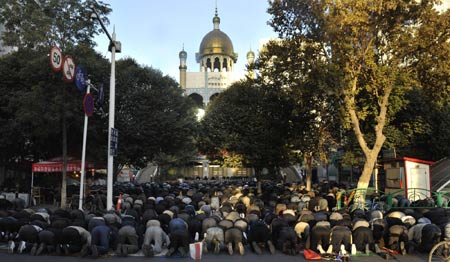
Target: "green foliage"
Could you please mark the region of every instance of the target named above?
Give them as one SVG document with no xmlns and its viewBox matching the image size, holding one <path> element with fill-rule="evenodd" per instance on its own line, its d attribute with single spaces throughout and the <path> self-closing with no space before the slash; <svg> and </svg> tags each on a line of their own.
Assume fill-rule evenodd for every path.
<svg viewBox="0 0 450 262">
<path fill-rule="evenodd" d="M 159 164 L 180 165 L 190 160 L 195 155 L 196 149 L 194 145 L 195 140 L 196 120 L 193 104 L 190 99 L 183 96 L 181 90 L 173 79 L 167 76 L 163 76 L 160 71 L 147 67 L 140 66 L 132 58 L 122 60 L 117 62 L 116 99 L 117 122 L 116 127 L 119 131 L 119 146 L 118 161 L 125 163 L 131 163 L 138 166 L 144 166 L 150 161 L 155 161 Z"/>
<path fill-rule="evenodd" d="M 44 49 L 55 45 L 60 47 L 64 52 L 78 44 L 83 44 L 92 47 L 94 46 L 93 38 L 95 34 L 101 33 L 100 25 L 90 20 L 92 12 L 90 8 L 93 5 L 105 24 L 109 24 L 106 15 L 112 11 L 106 4 L 92 0 L 83 1 L 79 0 L 67 0 L 63 1 L 57 0 L 20 0 L 16 1 L 4 0 L 0 0 L 0 23 L 4 24 L 6 30 L 3 36 L 3 40 L 6 45 L 17 47 L 18 49 L 44 47 Z"/>
<path fill-rule="evenodd" d="M 112 11 L 107 4 L 91 0 L 85 1 L 75 0 L 61 1 L 57 0 L 19 1 L 0 0 L 0 21 L 6 25 L 3 40 L 6 45 L 17 47 L 18 51 L 0 59 L 0 88 L 3 92 L 0 98 L 4 103 L 0 109 L 0 117 L 2 140 L 2 161 L 8 161 L 17 157 L 31 157 L 35 161 L 39 159 L 57 156 L 61 154 L 62 125 L 67 127 L 67 147 L 70 155 L 79 156 L 81 152 L 82 131 L 84 116 L 82 103 L 85 92 L 77 90 L 74 85 L 64 83 L 60 73 L 55 73 L 51 70 L 48 59 L 48 53 L 53 45 L 59 46 L 64 54 L 69 54 L 74 58 L 76 65 L 82 64 L 88 72 L 91 81 L 98 89 L 103 83 L 105 94 L 105 108 L 108 108 L 110 65 L 106 59 L 92 50 L 94 34 L 103 33 L 99 23 L 91 20 L 92 4 L 106 26 L 108 22 L 106 15 Z M 160 164 L 178 164 L 190 158 L 196 150 L 194 146 L 195 118 L 192 107 L 188 99 L 184 98 L 175 81 L 155 70 L 137 65 L 132 58 L 117 62 L 116 75 L 116 126 L 119 130 L 119 150 L 118 161 L 142 166 L 154 159 Z M 108 115 L 104 109 L 97 105 L 93 116 L 89 118 L 87 148 L 88 157 L 100 162 L 106 160 L 108 128 L 107 127 Z"/>
<path fill-rule="evenodd" d="M 427 18 L 421 21 L 421 26 L 417 28 L 417 38 L 409 44 L 414 52 L 414 59 L 411 59 L 410 66 L 416 82 L 412 87 L 405 95 L 405 100 L 409 101 L 406 107 L 402 108 L 393 125 L 404 134 L 404 139 L 407 143 L 401 143 L 397 144 L 398 151 L 413 157 L 432 160 L 436 161 L 450 155 L 450 145 L 449 141 L 450 133 L 449 129 L 450 117 L 450 83 L 450 35 L 449 31 L 450 25 L 449 10 L 439 14 L 431 9 L 423 9 L 423 16 Z"/>
<path fill-rule="evenodd" d="M 59 156 L 61 152 L 61 131 L 62 111 L 65 111 L 68 127 L 68 142 L 69 154 L 73 156 L 81 156 L 82 131 L 84 114 L 82 102 L 85 92 L 78 90 L 75 85 L 65 83 L 60 73 L 53 72 L 49 64 L 48 55 L 48 50 L 44 51 L 26 49 L 22 49 L 0 59 L 0 85 L 2 105 L 0 110 L 2 126 L 0 130 L 2 134 L 1 153 L 2 151 L 1 161 L 6 163 L 9 159 L 22 158 L 30 158 L 36 160 Z M 92 82 L 97 82 L 100 75 L 107 75 L 108 62 L 90 48 L 79 47 L 69 51 L 75 59 L 80 58 L 76 63 L 83 63 L 90 74 Z M 96 108 L 94 117 L 91 117 L 90 130 L 104 129 L 104 122 L 96 121 L 96 117 L 101 118 L 101 111 Z M 89 133 L 89 143 L 105 140 L 102 131 L 101 134 Z M 97 156 L 94 152 L 97 147 L 87 152 L 96 158 L 101 160 L 101 156 Z M 106 71 L 101 71 L 102 67 Z"/>
<path fill-rule="evenodd" d="M 264 80 L 274 83 L 287 90 L 287 94 L 305 109 L 297 112 L 322 112 L 311 106 L 307 101 L 318 101 L 307 97 L 320 97 L 320 92 L 334 95 L 335 103 L 324 111 L 335 118 L 323 118 L 322 122 L 339 121 L 339 126 L 352 131 L 354 138 L 342 137 L 341 143 L 356 141 L 366 161 L 360 181 L 362 186 L 366 186 L 370 178 L 371 170 L 382 147 L 408 146 L 417 132 L 423 132 L 432 126 L 437 127 L 436 122 L 431 122 L 424 111 L 414 115 L 416 124 L 411 125 L 402 113 L 411 108 L 410 93 L 416 89 L 429 90 L 427 102 L 433 104 L 433 114 L 437 116 L 441 112 L 447 112 L 448 102 L 449 34 L 450 24 L 449 13 L 438 13 L 434 8 L 435 1 L 405 1 L 401 0 L 385 1 L 317 1 L 275 0 L 270 2 L 271 6 L 268 11 L 272 18 L 269 23 L 279 35 L 281 39 L 278 45 L 269 44 L 267 53 L 261 57 L 262 65 L 259 70 Z M 298 119 L 307 130 L 314 130 L 314 121 L 312 116 Z M 314 141 L 313 136 L 300 133 L 296 136 L 302 141 Z M 402 136 L 403 130 L 407 130 L 409 137 Z M 330 132 L 331 136 L 337 138 L 336 133 Z M 315 88 L 317 92 L 306 93 Z M 341 135 L 348 133 L 342 129 Z M 312 133 L 318 135 L 317 131 Z"/>
<path fill-rule="evenodd" d="M 226 150 L 225 163 L 231 155 L 233 167 L 241 162 L 243 167 L 253 167 L 260 170 L 264 167 L 284 166 L 288 164 L 286 140 L 289 129 L 287 114 L 290 110 L 290 106 L 278 89 L 256 83 L 251 80 L 235 83 L 209 104 L 205 116 L 201 121 L 200 138 L 201 151 L 213 156 L 222 155 Z"/>
<path fill-rule="evenodd" d="M 230 168 L 242 167 L 244 159 L 242 155 L 240 155 L 232 153 L 225 153 L 227 154 L 223 154 L 223 162 L 222 166 L 225 167 L 232 167 Z"/>
<path fill-rule="evenodd" d="M 289 113 L 291 129 L 289 135 L 289 145 L 291 152 L 292 162 L 301 162 L 305 156 L 310 156 L 325 163 L 329 161 L 332 150 L 338 147 L 340 135 L 339 128 L 339 123 L 340 108 L 333 76 L 328 75 L 331 69 L 324 59 L 319 45 L 307 41 L 303 42 L 300 38 L 290 38 L 270 42 L 261 52 L 257 63 L 262 79 L 278 87 L 294 107 Z"/>
</svg>

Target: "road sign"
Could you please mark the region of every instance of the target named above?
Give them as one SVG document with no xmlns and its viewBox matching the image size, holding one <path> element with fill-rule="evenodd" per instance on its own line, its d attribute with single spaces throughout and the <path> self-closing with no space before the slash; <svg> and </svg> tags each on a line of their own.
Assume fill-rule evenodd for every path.
<svg viewBox="0 0 450 262">
<path fill-rule="evenodd" d="M 91 93 L 89 93 L 85 95 L 83 103 L 84 107 L 84 111 L 87 117 L 88 115 L 88 117 L 92 116 L 94 109 L 94 99 Z"/>
<path fill-rule="evenodd" d="M 52 48 L 50 54 L 50 64 L 52 68 L 55 72 L 59 72 L 61 69 L 63 62 L 62 52 L 59 47 L 55 46 L 53 47 Z"/>
<path fill-rule="evenodd" d="M 62 68 L 64 77 L 66 81 L 70 83 L 73 82 L 75 74 L 75 65 L 74 61 L 72 57 L 68 55 L 67 54 L 64 58 L 63 64 Z"/>
<path fill-rule="evenodd" d="M 87 79 L 87 73 L 81 65 L 80 65 L 76 67 L 75 78 L 75 83 L 78 89 L 81 91 L 85 88 Z"/>
<path fill-rule="evenodd" d="M 118 129 L 112 128 L 111 127 L 111 132 L 110 149 L 110 155 L 115 156 L 117 155 L 118 143 Z"/>
</svg>

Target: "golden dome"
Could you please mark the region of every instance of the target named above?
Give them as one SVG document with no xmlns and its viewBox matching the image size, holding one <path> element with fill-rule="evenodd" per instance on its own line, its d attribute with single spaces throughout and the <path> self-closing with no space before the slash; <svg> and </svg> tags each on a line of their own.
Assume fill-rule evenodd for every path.
<svg viewBox="0 0 450 262">
<path fill-rule="evenodd" d="M 200 45 L 199 54 L 199 58 L 209 55 L 223 55 L 230 56 L 233 60 L 237 60 L 237 54 L 235 54 L 232 42 L 230 38 L 224 33 L 218 29 L 214 29 L 207 34 L 203 39 Z"/>
<path fill-rule="evenodd" d="M 236 63 L 238 55 L 234 51 L 233 45 L 231 40 L 228 35 L 221 31 L 219 27 L 220 23 L 220 19 L 217 13 L 217 7 L 216 9 L 215 15 L 213 19 L 214 29 L 204 36 L 201 42 L 200 46 L 199 51 L 195 56 L 198 63 L 203 57 L 211 55 L 221 55 L 230 57 Z"/>
</svg>

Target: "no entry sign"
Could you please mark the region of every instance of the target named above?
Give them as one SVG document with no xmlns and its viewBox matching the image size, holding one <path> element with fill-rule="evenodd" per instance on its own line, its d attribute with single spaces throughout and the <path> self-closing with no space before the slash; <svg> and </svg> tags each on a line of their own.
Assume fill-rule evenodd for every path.
<svg viewBox="0 0 450 262">
<path fill-rule="evenodd" d="M 65 56 L 63 64 L 63 75 L 66 81 L 70 83 L 73 82 L 75 74 L 75 63 L 72 57 L 68 55 L 66 56 Z"/>
</svg>

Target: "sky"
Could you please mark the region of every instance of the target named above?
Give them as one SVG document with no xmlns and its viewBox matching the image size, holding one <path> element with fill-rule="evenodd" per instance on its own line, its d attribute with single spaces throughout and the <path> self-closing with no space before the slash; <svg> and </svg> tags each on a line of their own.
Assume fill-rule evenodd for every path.
<svg viewBox="0 0 450 262">
<path fill-rule="evenodd" d="M 234 51 L 238 53 L 238 60 L 235 66 L 235 71 L 245 71 L 246 55 L 250 49 L 257 54 L 260 45 L 271 38 L 276 38 L 276 34 L 267 23 L 272 18 L 266 12 L 269 5 L 267 0 L 120 0 L 101 0 L 105 3 L 109 4 L 113 11 L 108 17 L 111 23 L 106 27 L 111 34 L 115 27 L 116 39 L 122 43 L 122 52 L 116 55 L 116 59 L 128 57 L 134 58 L 139 64 L 159 69 L 165 75 L 169 75 L 179 82 L 179 52 L 184 48 L 188 55 L 187 60 L 187 72 L 199 72 L 199 66 L 195 60 L 195 53 L 198 52 L 201 41 L 205 35 L 213 29 L 212 19 L 215 13 L 216 1 L 219 15 L 221 19 L 220 29 L 228 35 L 232 41 L 234 47 Z M 109 40 L 105 34 L 101 34 L 94 37 L 97 44 L 96 50 L 108 58 L 112 55 L 107 51 Z M 443 0 L 443 8 L 450 8 L 450 0 Z"/>
<path fill-rule="evenodd" d="M 106 27 L 111 34 L 115 27 L 116 39 L 122 43 L 122 52 L 116 55 L 116 59 L 128 57 L 134 58 L 139 64 L 159 69 L 165 75 L 169 75 L 179 82 L 179 52 L 184 48 L 188 55 L 187 60 L 187 72 L 199 72 L 199 66 L 195 60 L 195 53 L 198 52 L 201 41 L 205 35 L 213 29 L 212 19 L 215 13 L 216 0 L 102 0 L 109 5 L 113 10 L 108 17 L 111 23 Z M 271 17 L 266 11 L 269 5 L 267 0 L 217 0 L 218 14 L 221 20 L 220 29 L 229 36 L 238 55 L 235 71 L 245 71 L 246 55 L 250 49 L 257 54 L 260 44 L 270 38 L 276 38 L 276 34 L 267 23 Z M 94 38 L 97 44 L 96 50 L 109 59 L 111 55 L 107 50 L 109 40 L 105 34 L 100 34 Z"/>
</svg>

